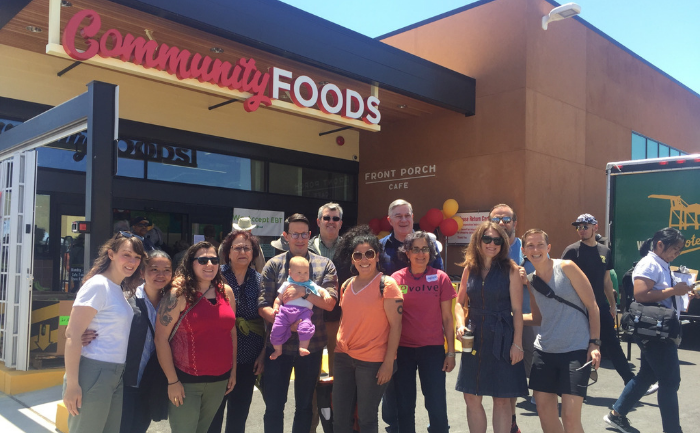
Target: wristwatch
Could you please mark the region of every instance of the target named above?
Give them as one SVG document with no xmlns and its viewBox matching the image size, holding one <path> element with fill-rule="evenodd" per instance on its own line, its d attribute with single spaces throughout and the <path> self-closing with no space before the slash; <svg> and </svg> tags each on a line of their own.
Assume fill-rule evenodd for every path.
<svg viewBox="0 0 700 433">
<path fill-rule="evenodd" d="M 590 339 L 589 342 L 590 345 L 591 343 L 599 347 L 600 347 L 602 343 L 600 339 Z"/>
<path fill-rule="evenodd" d="M 306 300 L 308 297 L 310 293 L 308 290 L 306 290 L 304 296 L 303 294 L 302 299 Z"/>
</svg>

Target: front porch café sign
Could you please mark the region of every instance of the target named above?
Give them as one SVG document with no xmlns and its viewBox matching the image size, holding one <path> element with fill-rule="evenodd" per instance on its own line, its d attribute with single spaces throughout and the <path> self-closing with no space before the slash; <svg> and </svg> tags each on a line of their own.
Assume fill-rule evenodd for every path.
<svg viewBox="0 0 700 433">
<path fill-rule="evenodd" d="M 66 54 L 77 61 L 85 61 L 97 56 L 104 58 L 114 58 L 150 69 L 164 71 L 180 80 L 196 80 L 232 90 L 252 94 L 243 103 L 246 112 L 255 112 L 260 105 L 271 106 L 273 99 L 280 99 L 280 91 L 288 91 L 294 104 L 302 108 L 310 108 L 318 104 L 318 109 L 327 115 L 336 114 L 348 119 L 360 119 L 370 125 L 378 125 L 381 117 L 378 107 L 381 101 L 375 96 L 362 97 L 358 92 L 351 89 L 342 90 L 336 85 L 328 82 L 319 90 L 313 79 L 304 75 L 292 79 L 292 72 L 276 67 L 270 68 L 270 73 L 258 70 L 254 59 L 241 58 L 233 64 L 229 62 L 194 53 L 151 40 L 147 41 L 142 37 L 136 37 L 128 33 L 124 36 L 116 29 L 107 30 L 97 39 L 102 26 L 100 14 L 92 10 L 82 10 L 72 17 L 64 30 L 62 44 Z M 88 48 L 84 51 L 76 48 L 75 43 L 78 38 L 83 38 Z M 306 89 L 306 97 L 301 92 L 302 88 Z M 87 18 L 87 25 L 82 24 Z"/>
</svg>

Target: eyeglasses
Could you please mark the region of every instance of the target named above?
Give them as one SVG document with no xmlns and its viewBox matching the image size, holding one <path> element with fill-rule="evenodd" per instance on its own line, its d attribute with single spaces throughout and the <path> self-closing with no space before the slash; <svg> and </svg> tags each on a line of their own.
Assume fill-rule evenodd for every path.
<svg viewBox="0 0 700 433">
<path fill-rule="evenodd" d="M 332 216 L 334 217 L 328 216 L 324 216 L 323 215 L 322 220 L 326 221 L 330 221 L 331 219 L 335 222 L 337 222 L 341 220 L 342 219 L 338 216 Z"/>
<path fill-rule="evenodd" d="M 135 224 L 135 227 L 147 227 L 150 225 L 147 223 L 143 222 L 141 223 Z"/>
<path fill-rule="evenodd" d="M 598 373 L 596 369 L 591 369 L 591 370 L 589 378 L 590 382 L 585 386 L 591 386 L 597 382 L 598 378 Z M 592 360 L 586 363 L 580 367 L 576 369 L 576 371 L 580 371 L 587 367 L 587 366 L 592 365 Z"/>
<path fill-rule="evenodd" d="M 590 226 L 583 224 L 585 225 L 579 225 L 575 227 L 576 231 L 585 231 L 589 229 L 590 227 Z"/>
<path fill-rule="evenodd" d="M 199 256 L 201 257 L 196 257 L 192 259 L 193 262 L 196 261 L 201 265 L 207 265 L 208 262 L 211 262 L 212 265 L 218 265 L 219 263 L 219 258 L 215 256 Z"/>
<path fill-rule="evenodd" d="M 495 245 L 499 246 L 503 244 L 503 239 L 500 237 L 493 237 L 486 235 L 484 235 L 480 240 L 486 244 L 490 244 L 492 241 Z"/>
<path fill-rule="evenodd" d="M 373 260 L 376 256 L 376 252 L 372 249 L 368 249 L 364 253 L 357 251 L 352 253 L 352 260 L 358 262 L 362 260 L 363 256 L 369 260 Z"/>
<path fill-rule="evenodd" d="M 131 238 L 133 237 L 143 241 L 143 237 L 140 236 L 127 231 L 119 231 L 119 234 L 123 237 L 127 238 Z"/>
<path fill-rule="evenodd" d="M 304 232 L 302 233 L 290 233 L 290 236 L 295 240 L 300 238 L 303 239 L 308 239 L 309 237 L 309 232 Z"/>
<path fill-rule="evenodd" d="M 234 252 L 235 251 L 240 254 L 243 253 L 247 253 L 252 251 L 252 248 L 245 246 L 239 246 L 231 248 Z"/>
<path fill-rule="evenodd" d="M 414 254 L 420 254 L 418 253 L 429 254 L 430 252 L 430 248 L 426 246 L 424 247 L 414 247 L 410 249 L 410 252 Z"/>
<path fill-rule="evenodd" d="M 491 218 L 491 220 L 492 222 L 497 224 L 502 221 L 505 225 L 506 224 L 510 223 L 513 219 L 514 218 L 506 216 L 504 217 L 495 217 Z"/>
</svg>

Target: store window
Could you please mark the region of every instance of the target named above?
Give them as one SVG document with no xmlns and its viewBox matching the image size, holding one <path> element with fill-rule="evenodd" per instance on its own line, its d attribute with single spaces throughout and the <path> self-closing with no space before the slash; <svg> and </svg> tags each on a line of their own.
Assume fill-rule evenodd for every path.
<svg viewBox="0 0 700 433">
<path fill-rule="evenodd" d="M 299 167 L 284 164 L 270 163 L 269 174 L 269 192 L 274 193 L 342 201 L 353 201 L 355 197 L 355 180 L 353 175 L 322 170 Z"/>
<path fill-rule="evenodd" d="M 118 164 L 117 175 L 122 176 L 171 182 L 184 183 L 253 191 L 263 191 L 264 185 L 264 165 L 262 161 L 215 153 L 200 151 L 193 149 L 159 143 L 153 143 L 127 139 L 119 139 L 118 144 Z"/>
<path fill-rule="evenodd" d="M 674 148 L 641 135 L 633 132 L 631 142 L 632 146 L 631 159 L 634 160 L 663 157 L 687 155 L 686 153 Z"/>
</svg>

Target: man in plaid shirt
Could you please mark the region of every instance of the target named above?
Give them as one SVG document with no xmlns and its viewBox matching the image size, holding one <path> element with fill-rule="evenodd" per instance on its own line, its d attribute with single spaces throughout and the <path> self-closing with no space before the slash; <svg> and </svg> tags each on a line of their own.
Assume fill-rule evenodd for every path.
<svg viewBox="0 0 700 433">
<path fill-rule="evenodd" d="M 262 272 L 263 281 L 258 300 L 259 314 L 270 324 L 274 323 L 275 314 L 273 308 L 278 288 L 287 281 L 290 259 L 295 256 L 304 256 L 309 262 L 311 280 L 328 291 L 331 297 L 327 300 L 308 291 L 302 286 L 290 286 L 283 295 L 283 303 L 300 297 L 308 300 L 314 305 L 311 320 L 317 329 L 310 341 L 308 349 L 311 353 L 307 356 L 299 356 L 299 339 L 295 332 L 283 346 L 282 354 L 274 360 L 268 359 L 273 349 L 268 337 L 264 371 L 263 391 L 266 407 L 264 418 L 264 433 L 283 433 L 284 411 L 292 368 L 295 372 L 295 395 L 296 407 L 292 433 L 308 433 L 311 427 L 312 415 L 312 400 L 322 362 L 323 349 L 327 342 L 327 335 L 323 320 L 323 310 L 330 312 L 338 301 L 336 269 L 330 259 L 308 252 L 308 243 L 310 235 L 310 225 L 307 218 L 300 214 L 293 214 L 285 220 L 283 237 L 289 242 L 289 251 L 276 256 L 267 262 Z M 296 325 L 292 325 L 292 331 L 296 331 Z"/>
</svg>

